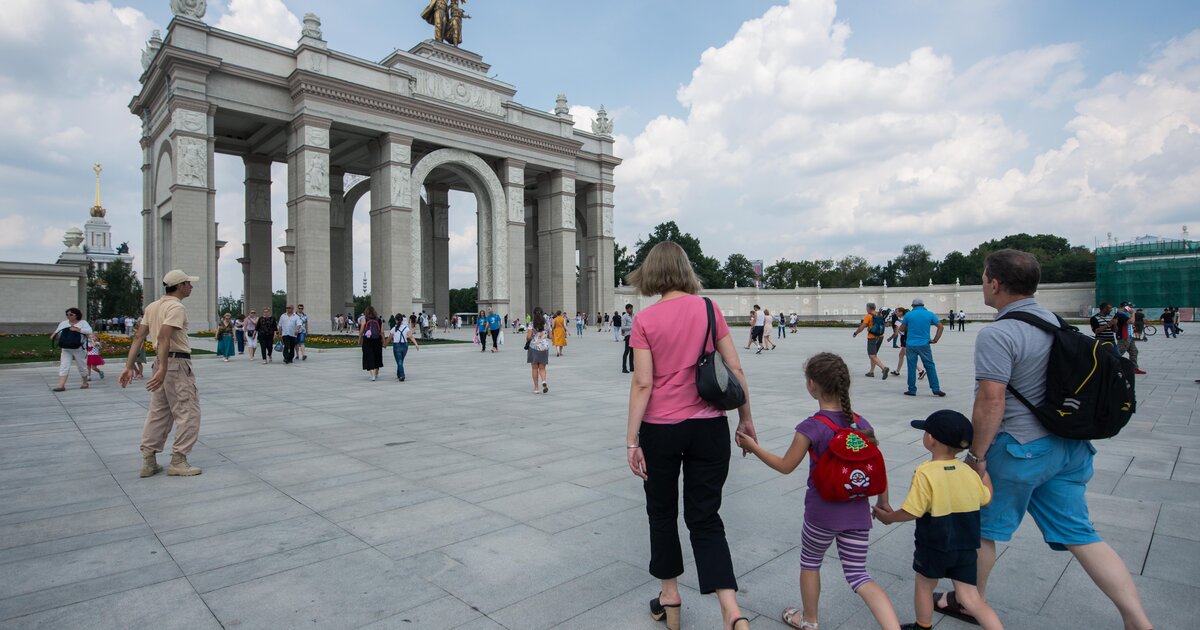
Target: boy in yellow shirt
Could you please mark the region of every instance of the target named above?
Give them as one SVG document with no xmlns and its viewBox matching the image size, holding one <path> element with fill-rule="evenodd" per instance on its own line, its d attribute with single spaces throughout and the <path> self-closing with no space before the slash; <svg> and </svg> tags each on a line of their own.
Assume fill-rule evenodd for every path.
<svg viewBox="0 0 1200 630">
<path fill-rule="evenodd" d="M 926 420 L 912 420 L 912 427 L 925 431 L 922 444 L 932 455 L 932 459 L 917 466 L 908 496 L 898 512 L 892 510 L 885 497 L 873 510 L 874 516 L 885 525 L 917 519 L 914 558 L 916 623 L 903 625 L 901 630 L 924 630 L 932 627 L 932 618 L 938 595 L 933 592 L 940 578 L 950 578 L 955 591 L 948 595 L 948 603 L 969 616 L 986 630 L 1002 630 L 1001 622 L 995 612 L 985 601 L 976 587 L 977 551 L 980 545 L 980 507 L 991 501 L 991 482 L 985 470 L 982 478 L 969 467 L 956 459 L 958 453 L 971 445 L 974 428 L 965 416 L 951 409 L 933 412 Z"/>
</svg>

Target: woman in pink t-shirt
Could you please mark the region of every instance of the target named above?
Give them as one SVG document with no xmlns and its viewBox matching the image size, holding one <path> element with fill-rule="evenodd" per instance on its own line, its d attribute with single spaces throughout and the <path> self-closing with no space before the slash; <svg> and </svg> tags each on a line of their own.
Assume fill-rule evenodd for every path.
<svg viewBox="0 0 1200 630">
<path fill-rule="evenodd" d="M 635 367 L 629 402 L 627 437 L 628 464 L 635 475 L 643 479 L 649 519 L 651 556 L 649 572 L 661 580 L 661 593 L 649 603 L 654 619 L 665 619 L 670 630 L 679 629 L 681 600 L 677 580 L 684 567 L 678 532 L 678 477 L 682 468 L 684 488 L 684 518 L 690 532 L 701 594 L 716 592 L 722 611 L 724 629 L 749 630 L 749 622 L 741 614 L 736 599 L 737 586 L 723 524 L 718 513 L 731 455 L 731 433 L 724 412 L 700 398 L 696 385 L 696 364 L 699 356 L 715 347 L 747 393 L 747 401 L 739 410 L 738 432 L 754 434 L 746 380 L 727 325 L 719 309 L 715 309 L 716 339 L 706 342 L 708 326 L 706 302 L 695 294 L 702 288 L 683 249 L 675 242 L 663 242 L 652 248 L 641 267 L 630 274 L 626 281 L 643 295 L 662 295 L 659 301 L 637 314 L 630 339 Z"/>
</svg>

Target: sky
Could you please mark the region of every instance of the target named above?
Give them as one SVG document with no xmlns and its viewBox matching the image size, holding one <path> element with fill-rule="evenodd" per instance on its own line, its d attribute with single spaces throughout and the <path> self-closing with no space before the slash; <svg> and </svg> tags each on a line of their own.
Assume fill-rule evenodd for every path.
<svg viewBox="0 0 1200 630">
<path fill-rule="evenodd" d="M 470 0 L 462 47 L 482 55 L 498 79 L 516 87 L 519 104 L 552 111 L 556 94 L 567 94 L 578 126 L 587 129 L 596 109 L 603 103 L 615 124 L 615 151 L 625 162 L 616 170 L 615 227 L 617 243 L 629 246 L 667 219 L 699 238 L 705 253 L 723 260 L 732 252 L 767 261 L 863 256 L 873 263 L 885 263 L 909 243 L 923 243 L 937 258 L 1013 232 L 1054 233 L 1088 247 L 1147 234 L 1178 238 L 1184 225 L 1200 231 L 1200 1 L 1032 0 L 695 0 L 684 3 Z M 65 231 L 86 222 L 94 191 L 93 162 L 104 163 L 103 198 L 116 242 L 129 241 L 138 271 L 142 259 L 140 122 L 127 108 L 137 90 L 141 52 L 152 29 L 164 30 L 171 17 L 168 1 L 6 0 L 0 31 L 0 213 L 0 260 L 54 263 Z M 294 47 L 305 12 L 317 13 L 330 48 L 376 62 L 431 35 L 418 13 L 425 3 L 376 0 L 228 0 L 209 2 L 205 21 L 214 26 Z M 243 193 L 241 159 L 219 155 L 214 175 L 219 237 L 227 241 L 219 266 L 219 294 L 240 296 Z M 468 193 L 451 197 L 451 286 L 471 286 L 476 280 L 474 201 Z M 273 169 L 273 229 L 279 246 L 286 226 L 286 170 L 281 163 Z M 369 268 L 367 212 L 355 212 L 355 286 Z M 284 288 L 282 254 L 275 253 L 274 286 Z"/>
</svg>

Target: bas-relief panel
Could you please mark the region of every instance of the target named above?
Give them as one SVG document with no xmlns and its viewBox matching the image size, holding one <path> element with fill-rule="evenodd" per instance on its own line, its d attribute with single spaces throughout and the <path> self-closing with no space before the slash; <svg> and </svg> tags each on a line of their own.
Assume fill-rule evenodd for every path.
<svg viewBox="0 0 1200 630">
<path fill-rule="evenodd" d="M 412 73 L 416 79 L 415 93 L 429 97 L 500 116 L 504 115 L 502 95 L 477 85 L 473 85 L 457 79 L 427 71 L 414 69 Z"/>
<path fill-rule="evenodd" d="M 524 169 L 517 167 L 509 167 L 507 170 L 507 175 L 506 184 L 519 185 L 523 186 L 524 182 Z"/>
<path fill-rule="evenodd" d="M 329 147 L 329 130 L 324 128 L 306 125 L 304 128 L 304 133 L 303 142 L 305 146 L 328 149 Z"/>
<path fill-rule="evenodd" d="M 407 207 L 411 202 L 411 172 L 404 168 L 392 168 L 390 175 L 390 188 L 391 196 L 390 205 L 394 207 Z"/>
<path fill-rule="evenodd" d="M 207 115 L 203 113 L 191 110 L 183 109 L 176 109 L 173 113 L 172 117 L 174 126 L 177 130 L 200 134 L 207 134 Z"/>
<path fill-rule="evenodd" d="M 510 188 L 508 196 L 508 220 L 512 222 L 523 222 L 525 218 L 524 210 L 525 212 L 524 188 Z"/>
<path fill-rule="evenodd" d="M 304 153 L 305 182 L 304 193 L 310 196 L 329 197 L 329 156 L 323 153 L 309 151 Z"/>
<path fill-rule="evenodd" d="M 208 170 L 207 141 L 190 137 L 182 136 L 175 139 L 176 150 L 179 157 L 177 163 L 177 184 L 199 187 L 207 187 Z"/>
<path fill-rule="evenodd" d="M 562 214 L 562 226 L 566 229 L 575 229 L 576 225 L 575 220 L 575 206 L 573 197 L 564 196 L 561 198 L 562 206 L 561 210 Z M 564 189 L 566 187 L 564 182 Z M 573 180 L 572 185 L 573 188 Z"/>
</svg>

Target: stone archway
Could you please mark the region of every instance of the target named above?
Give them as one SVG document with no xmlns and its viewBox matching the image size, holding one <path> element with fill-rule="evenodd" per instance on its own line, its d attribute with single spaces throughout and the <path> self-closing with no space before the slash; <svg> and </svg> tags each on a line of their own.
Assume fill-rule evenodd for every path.
<svg viewBox="0 0 1200 630">
<path fill-rule="evenodd" d="M 480 305 L 491 306 L 499 312 L 507 312 L 509 299 L 508 276 L 508 255 L 507 204 L 504 189 L 499 179 L 488 163 L 477 155 L 464 150 L 444 148 L 433 151 L 425 156 L 413 167 L 411 175 L 411 201 L 409 207 L 414 209 L 412 231 L 412 289 L 415 302 L 423 302 L 431 297 L 431 287 L 423 287 L 423 265 L 432 258 L 422 253 L 421 222 L 428 219 L 421 214 L 421 189 L 427 177 L 436 169 L 447 169 L 463 179 L 476 197 L 478 213 L 478 301 Z M 434 237 L 448 236 L 448 225 L 436 220 L 432 228 Z"/>
</svg>

